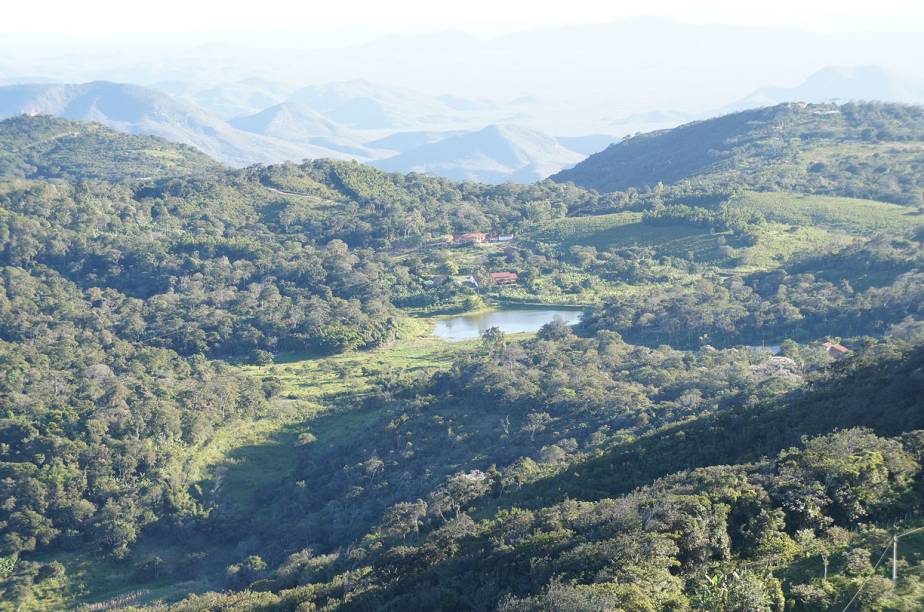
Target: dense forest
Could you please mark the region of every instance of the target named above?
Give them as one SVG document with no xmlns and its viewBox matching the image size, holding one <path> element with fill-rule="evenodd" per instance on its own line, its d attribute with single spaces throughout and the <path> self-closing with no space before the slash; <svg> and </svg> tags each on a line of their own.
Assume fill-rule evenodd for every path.
<svg viewBox="0 0 924 612">
<path fill-rule="evenodd" d="M 870 104 L 762 109 L 629 140 L 596 156 L 574 173 L 604 166 L 590 190 L 567 183 L 484 185 L 413 174 L 388 174 L 356 163 L 321 160 L 229 170 L 178 144 L 45 117 L 21 117 L 0 123 L 0 610 L 80 607 L 188 610 L 436 609 L 445 610 L 689 610 L 765 611 L 834 609 L 909 610 L 924 606 L 924 536 L 904 538 L 895 585 L 882 562 L 893 533 L 924 525 L 924 216 L 918 210 L 920 161 L 910 144 L 924 139 L 920 108 Z M 427 336 L 444 313 L 536 302 L 583 306 L 581 324 L 548 323 L 535 333 L 511 335 L 492 327 L 477 340 L 450 344 Z M 467 232 L 516 237 L 506 242 L 454 243 L 450 237 Z M 832 160 L 802 175 L 798 164 L 823 150 Z M 835 161 L 838 147 L 862 157 L 855 172 Z M 490 272 L 518 273 L 514 283 L 494 283 Z"/>
</svg>

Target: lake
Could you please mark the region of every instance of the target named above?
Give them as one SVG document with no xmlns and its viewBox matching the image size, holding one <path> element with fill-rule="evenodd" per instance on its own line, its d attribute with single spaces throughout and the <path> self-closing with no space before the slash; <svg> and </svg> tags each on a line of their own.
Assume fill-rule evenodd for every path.
<svg viewBox="0 0 924 612">
<path fill-rule="evenodd" d="M 506 309 L 488 312 L 461 315 L 437 321 L 432 335 L 448 341 L 461 341 L 479 338 L 488 328 L 497 327 L 506 333 L 536 332 L 547 323 L 560 319 L 568 325 L 573 325 L 579 322 L 582 314 L 580 310 L 556 308 L 521 308 L 519 309 Z"/>
</svg>

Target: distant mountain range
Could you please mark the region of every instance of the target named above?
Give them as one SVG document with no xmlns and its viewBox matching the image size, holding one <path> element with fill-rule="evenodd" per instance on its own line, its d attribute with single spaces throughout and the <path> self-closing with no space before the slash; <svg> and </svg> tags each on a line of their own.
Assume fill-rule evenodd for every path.
<svg viewBox="0 0 924 612">
<path fill-rule="evenodd" d="M 94 121 L 128 134 L 149 134 L 194 147 L 219 161 L 234 166 L 316 158 L 353 159 L 400 172 L 416 171 L 485 182 L 533 182 L 574 164 L 615 139 L 605 135 L 575 136 L 559 140 L 538 131 L 514 125 L 492 123 L 506 115 L 489 101 L 471 101 L 449 96 L 433 97 L 417 92 L 356 81 L 308 87 L 290 91 L 275 83 L 252 80 L 204 88 L 170 81 L 158 86 L 175 94 L 134 85 L 101 81 L 82 84 L 30 84 L 0 86 L 0 118 L 21 115 L 49 115 L 73 120 Z M 255 108 L 267 102 L 274 102 L 251 113 L 225 117 L 235 111 Z M 199 108 L 192 100 L 198 100 L 213 110 Z"/>
<path fill-rule="evenodd" d="M 393 157 L 371 164 L 384 170 L 405 172 L 410 171 L 434 174 L 457 180 L 469 180 L 493 183 L 507 181 L 528 183 L 540 180 L 563 168 L 573 166 L 585 157 L 581 154 L 566 148 L 556 139 L 525 127 L 513 125 L 492 125 L 478 131 L 452 135 L 432 143 L 427 143 Z"/>
<path fill-rule="evenodd" d="M 270 107 L 252 115 L 234 118 L 229 121 L 230 125 L 243 131 L 297 144 L 320 147 L 362 160 L 375 159 L 383 154 L 363 144 L 366 137 L 322 115 L 306 104 L 295 102 L 285 102 Z"/>
<path fill-rule="evenodd" d="M 489 113 L 494 105 L 497 116 L 464 126 L 404 125 L 396 129 L 478 129 L 492 123 L 517 123 L 550 134 L 612 133 L 617 136 L 664 127 L 648 124 L 619 125 L 625 118 L 651 111 L 677 111 L 700 118 L 769 85 L 792 87 L 826 66 L 880 66 L 895 74 L 924 77 L 924 48 L 912 32 L 832 32 L 827 34 L 771 26 L 755 27 L 710 23 L 692 24 L 664 18 L 638 17 L 605 23 L 564 25 L 481 37 L 454 31 L 386 37 L 357 44 L 344 40 L 316 40 L 302 32 L 212 34 L 171 38 L 167 49 L 141 37 L 114 40 L 98 37 L 69 40 L 33 33 L 0 37 L 0 78 L 33 75 L 65 82 L 107 80 L 169 87 L 163 91 L 226 118 L 248 115 L 288 100 L 291 94 L 305 85 L 327 90 L 325 83 L 365 81 L 425 92 L 440 113 Z M 263 96 L 262 104 L 253 104 L 253 96 Z M 356 125 L 327 115 L 350 128 Z"/>
<path fill-rule="evenodd" d="M 860 66 L 856 67 L 827 67 L 817 71 L 796 86 L 790 87 L 762 87 L 742 98 L 707 112 L 695 113 L 676 110 L 659 110 L 632 114 L 608 122 L 607 126 L 613 133 L 625 135 L 655 131 L 675 127 L 696 120 L 701 120 L 743 110 L 771 106 L 787 102 L 805 102 L 809 103 L 879 101 L 924 104 L 924 81 L 898 76 L 878 66 Z"/>
<path fill-rule="evenodd" d="M 288 85 L 260 78 L 250 78 L 238 81 L 214 84 L 205 84 L 187 81 L 169 81 L 154 83 L 151 87 L 174 97 L 179 100 L 198 107 L 226 119 L 256 113 L 287 100 L 289 96 L 296 88 Z"/>
<path fill-rule="evenodd" d="M 542 102 L 529 96 L 504 104 L 449 95 L 432 95 L 357 79 L 299 88 L 264 79 L 250 79 L 211 85 L 167 80 L 152 88 L 102 81 L 80 84 L 36 83 L 0 86 L 0 118 L 24 114 L 46 114 L 74 120 L 95 121 L 126 133 L 154 135 L 195 147 L 218 161 L 234 166 L 318 158 L 353 159 L 392 171 L 416 171 L 481 182 L 534 181 L 569 167 L 619 141 L 621 135 L 645 133 L 745 108 L 768 106 L 784 101 L 869 100 L 924 102 L 924 84 L 896 76 L 877 66 L 853 68 L 828 68 L 818 71 L 796 87 L 765 87 L 705 116 L 679 111 L 650 111 L 608 120 L 608 132 L 554 137 L 536 128 L 532 109 Z"/>
<path fill-rule="evenodd" d="M 288 101 L 302 104 L 347 127 L 364 130 L 391 130 L 428 125 L 445 126 L 469 121 L 465 114 L 487 110 L 479 104 L 456 98 L 450 99 L 451 105 L 445 103 L 443 99 L 431 97 L 411 90 L 374 84 L 364 80 L 355 80 L 307 87 L 294 91 Z M 492 112 L 496 115 L 496 110 L 489 108 Z"/>
<path fill-rule="evenodd" d="M 215 159 L 234 166 L 316 157 L 346 158 L 343 153 L 307 144 L 300 144 L 236 129 L 219 117 L 154 90 L 134 85 L 100 81 L 83 84 L 31 84 L 0 87 L 0 118 L 22 115 L 51 115 L 67 119 L 98 122 L 125 133 L 154 135 L 195 147 Z"/>
<path fill-rule="evenodd" d="M 759 89 L 748 96 L 729 105 L 725 110 L 733 111 L 772 105 L 792 101 L 815 103 L 834 101 L 876 101 L 918 103 L 924 103 L 924 81 L 901 78 L 877 66 L 863 66 L 861 67 L 828 67 L 814 73 L 807 79 L 797 86 L 788 88 L 782 87 L 768 87 Z"/>
</svg>

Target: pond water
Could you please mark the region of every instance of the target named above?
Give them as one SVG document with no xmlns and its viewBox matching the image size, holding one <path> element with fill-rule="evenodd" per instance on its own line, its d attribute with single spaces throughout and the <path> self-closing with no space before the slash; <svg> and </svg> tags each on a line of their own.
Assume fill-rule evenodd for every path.
<svg viewBox="0 0 924 612">
<path fill-rule="evenodd" d="M 573 325 L 579 322 L 582 314 L 580 310 L 570 310 L 558 308 L 538 309 L 506 309 L 488 312 L 455 316 L 437 321 L 432 335 L 450 341 L 461 341 L 479 338 L 488 328 L 497 327 L 506 333 L 536 332 L 545 324 L 559 319 L 569 325 Z"/>
</svg>

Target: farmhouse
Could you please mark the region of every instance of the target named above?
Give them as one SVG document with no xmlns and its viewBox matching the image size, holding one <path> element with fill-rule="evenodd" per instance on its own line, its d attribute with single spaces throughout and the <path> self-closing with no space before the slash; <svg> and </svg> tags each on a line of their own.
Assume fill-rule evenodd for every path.
<svg viewBox="0 0 924 612">
<path fill-rule="evenodd" d="M 472 244 L 477 243 L 484 243 L 487 239 L 487 234 L 479 232 L 469 232 L 464 234 L 454 235 L 453 238 L 452 243 L 456 245 Z"/>
<path fill-rule="evenodd" d="M 829 341 L 822 345 L 828 354 L 830 356 L 835 359 L 839 359 L 843 357 L 848 353 L 849 353 L 849 349 L 838 343 Z"/>
<path fill-rule="evenodd" d="M 516 283 L 518 279 L 518 274 L 511 272 L 490 272 L 489 275 L 492 281 L 497 284 L 509 284 Z"/>
</svg>

